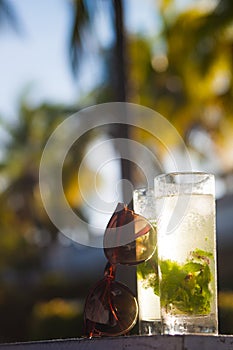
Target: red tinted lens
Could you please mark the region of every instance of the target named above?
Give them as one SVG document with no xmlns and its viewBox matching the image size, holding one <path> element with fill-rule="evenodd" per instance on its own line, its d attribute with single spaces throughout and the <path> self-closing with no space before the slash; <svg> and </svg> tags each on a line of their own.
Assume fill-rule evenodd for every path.
<svg viewBox="0 0 233 350">
<path fill-rule="evenodd" d="M 85 324 L 85 334 L 90 337 L 95 335 L 102 336 L 113 336 L 127 333 L 135 324 L 138 316 L 138 307 L 136 299 L 129 289 L 122 284 L 105 278 L 96 285 L 89 295 L 86 301 L 84 314 Z"/>
<path fill-rule="evenodd" d="M 128 209 L 126 205 L 119 203 L 107 226 L 104 237 L 104 251 L 107 258 L 113 265 L 118 263 L 131 265 L 140 263 L 149 259 L 153 255 L 156 245 L 156 232 L 150 222 L 143 217 L 133 212 L 132 210 Z"/>
</svg>

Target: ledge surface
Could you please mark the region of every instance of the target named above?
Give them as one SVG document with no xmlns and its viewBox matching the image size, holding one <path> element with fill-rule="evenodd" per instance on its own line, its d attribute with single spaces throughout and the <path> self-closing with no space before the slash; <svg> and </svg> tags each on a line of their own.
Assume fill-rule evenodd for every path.
<svg viewBox="0 0 233 350">
<path fill-rule="evenodd" d="M 161 335 L 157 336 L 127 336 L 111 338 L 76 339 L 46 341 L 22 343 L 6 344 L 0 344 L 0 350 L 76 350 L 102 350 L 106 349 L 117 350 L 205 350 L 209 349 L 214 350 L 233 350 L 233 336 L 224 335 L 214 336 L 205 336 L 207 335 L 199 336 L 190 335 L 178 336 L 166 336 Z"/>
</svg>

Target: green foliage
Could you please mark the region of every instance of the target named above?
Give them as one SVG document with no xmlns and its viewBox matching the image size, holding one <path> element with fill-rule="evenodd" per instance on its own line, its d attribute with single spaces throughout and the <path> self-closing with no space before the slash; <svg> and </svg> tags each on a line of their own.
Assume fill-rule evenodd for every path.
<svg viewBox="0 0 233 350">
<path fill-rule="evenodd" d="M 81 331 L 83 323 L 82 308 L 78 303 L 71 300 L 67 300 L 60 298 L 54 298 L 54 299 L 47 301 L 40 302 L 36 303 L 32 311 L 31 328 L 31 339 L 36 340 L 45 339 L 49 339 L 73 337 L 82 336 Z M 80 333 L 78 333 L 80 329 Z"/>
<path fill-rule="evenodd" d="M 233 292 L 231 291 L 221 291 L 218 296 L 219 314 L 219 334 L 232 334 L 233 324 Z"/>
<path fill-rule="evenodd" d="M 212 254 L 197 249 L 190 254 L 190 256 L 184 264 L 179 264 L 176 262 L 168 260 L 164 260 L 160 261 L 161 275 L 160 289 L 161 297 L 161 306 L 165 308 L 169 311 L 170 308 L 176 310 L 176 312 L 183 314 L 197 314 L 202 315 L 209 314 L 212 294 L 210 289 L 211 273 L 209 265 Z"/>
</svg>

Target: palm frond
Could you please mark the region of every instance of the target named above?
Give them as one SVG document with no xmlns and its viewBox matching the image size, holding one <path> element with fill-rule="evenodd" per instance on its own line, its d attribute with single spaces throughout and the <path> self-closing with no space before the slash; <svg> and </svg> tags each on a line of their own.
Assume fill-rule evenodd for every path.
<svg viewBox="0 0 233 350">
<path fill-rule="evenodd" d="M 14 9 L 10 3 L 8 1 L 4 0 L 0 0 L 0 28 L 3 27 L 4 23 L 4 22 L 10 24 L 11 27 L 17 32 L 21 32 L 21 25 L 19 21 L 19 19 Z"/>
<path fill-rule="evenodd" d="M 70 44 L 70 55 L 72 68 L 74 73 L 76 73 L 78 69 L 80 62 L 80 58 L 82 54 L 83 50 L 82 35 L 85 28 L 90 22 L 90 13 L 87 4 L 84 0 L 74 0 L 73 2 L 74 12 L 72 30 Z"/>
<path fill-rule="evenodd" d="M 226 26 L 232 23 L 233 23 L 233 4 L 232 0 L 220 0 L 215 9 L 206 15 L 203 19 L 203 24 L 201 28 L 201 34 L 207 34 L 211 33 L 211 34 L 215 33 Z"/>
</svg>

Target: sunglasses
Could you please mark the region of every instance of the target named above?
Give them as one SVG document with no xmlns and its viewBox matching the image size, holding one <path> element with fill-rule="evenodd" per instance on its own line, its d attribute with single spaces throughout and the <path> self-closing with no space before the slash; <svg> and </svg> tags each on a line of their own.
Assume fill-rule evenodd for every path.
<svg viewBox="0 0 233 350">
<path fill-rule="evenodd" d="M 154 253 L 156 245 L 156 237 L 154 229 L 150 222 L 142 216 L 137 214 L 122 203 L 119 202 L 106 228 L 103 241 L 104 251 L 106 257 L 108 261 L 105 268 L 104 274 L 104 278 L 98 282 L 91 290 L 86 299 L 84 310 L 84 335 L 90 338 L 97 336 L 114 336 L 126 334 L 135 326 L 138 316 L 138 304 L 135 296 L 129 288 L 123 284 L 116 281 L 116 270 L 118 264 L 125 265 L 137 265 L 150 259 Z"/>
</svg>

